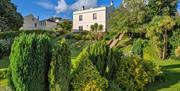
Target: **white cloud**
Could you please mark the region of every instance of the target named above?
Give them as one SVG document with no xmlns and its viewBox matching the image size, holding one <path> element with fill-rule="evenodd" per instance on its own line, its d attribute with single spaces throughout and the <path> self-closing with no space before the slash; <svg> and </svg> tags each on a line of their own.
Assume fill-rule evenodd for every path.
<svg viewBox="0 0 180 91">
<path fill-rule="evenodd" d="M 85 8 L 92 8 L 97 6 L 97 0 L 77 0 L 77 2 L 75 2 L 75 3 L 71 5 L 71 9 L 74 10 L 78 10 L 82 9 L 83 6 L 85 6 Z"/>
<path fill-rule="evenodd" d="M 59 0 L 58 3 L 59 4 L 55 7 L 56 13 L 60 13 L 70 10 L 78 10 L 82 9 L 83 6 L 85 6 L 85 8 L 92 8 L 97 6 L 97 0 L 78 0 L 74 3 L 70 5 L 69 5 L 64 1 L 66 0 Z"/>
<path fill-rule="evenodd" d="M 54 5 L 51 3 L 47 1 L 39 1 L 41 2 L 37 2 L 36 4 L 44 8 L 49 9 L 54 9 Z"/>
<path fill-rule="evenodd" d="M 65 1 L 66 0 L 59 0 L 58 3 L 57 7 L 56 5 L 55 7 L 56 13 L 59 13 L 67 11 L 69 6 L 68 5 Z"/>
</svg>

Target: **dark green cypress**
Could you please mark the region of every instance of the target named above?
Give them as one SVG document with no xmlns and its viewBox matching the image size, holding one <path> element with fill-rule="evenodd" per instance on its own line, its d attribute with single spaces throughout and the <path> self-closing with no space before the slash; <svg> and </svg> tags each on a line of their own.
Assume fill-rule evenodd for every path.
<svg viewBox="0 0 180 91">
<path fill-rule="evenodd" d="M 11 49 L 10 62 L 10 80 L 9 78 L 12 87 L 14 91 L 48 91 L 49 88 L 48 79 L 49 62 L 50 58 L 51 58 L 49 54 L 52 53 L 48 50 L 51 49 L 50 40 L 48 36 L 44 35 L 40 35 L 30 34 L 32 35 L 21 34 L 20 36 L 16 38 L 13 44 Z"/>
<path fill-rule="evenodd" d="M 70 78 L 71 64 L 71 54 L 69 49 L 66 43 L 65 44 L 65 40 L 61 40 L 61 41 L 56 42 L 52 49 L 52 57 L 50 65 L 49 77 L 50 87 L 50 91 L 68 91 L 69 87 Z"/>
</svg>

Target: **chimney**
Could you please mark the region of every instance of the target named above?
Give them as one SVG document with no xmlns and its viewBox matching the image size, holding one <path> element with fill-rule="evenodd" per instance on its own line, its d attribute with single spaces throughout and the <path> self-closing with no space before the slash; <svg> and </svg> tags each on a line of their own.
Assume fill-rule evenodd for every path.
<svg viewBox="0 0 180 91">
<path fill-rule="evenodd" d="M 114 4 L 113 0 L 111 0 L 111 4 L 109 5 L 113 6 Z"/>
<path fill-rule="evenodd" d="M 82 9 L 83 10 L 85 10 L 85 6 L 83 4 Z"/>
</svg>

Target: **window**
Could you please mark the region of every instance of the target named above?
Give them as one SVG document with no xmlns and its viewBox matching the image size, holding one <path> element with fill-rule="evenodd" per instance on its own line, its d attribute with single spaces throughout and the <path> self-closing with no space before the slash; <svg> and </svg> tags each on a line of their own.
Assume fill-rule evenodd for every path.
<svg viewBox="0 0 180 91">
<path fill-rule="evenodd" d="M 79 17 L 79 21 L 83 21 L 83 16 L 81 14 Z"/>
<path fill-rule="evenodd" d="M 37 23 L 34 23 L 34 27 L 36 28 L 37 27 Z"/>
<path fill-rule="evenodd" d="M 93 16 L 93 20 L 97 20 L 97 13 L 94 13 Z"/>
<path fill-rule="evenodd" d="M 79 31 L 83 31 L 83 26 L 79 26 Z"/>
</svg>

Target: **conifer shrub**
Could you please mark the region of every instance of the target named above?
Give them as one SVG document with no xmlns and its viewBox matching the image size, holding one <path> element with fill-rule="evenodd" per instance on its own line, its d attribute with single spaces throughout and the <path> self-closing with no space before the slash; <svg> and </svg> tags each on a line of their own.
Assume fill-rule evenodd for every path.
<svg viewBox="0 0 180 91">
<path fill-rule="evenodd" d="M 15 38 L 15 40 L 12 46 L 11 50 L 10 61 L 10 65 L 9 69 L 10 71 L 10 75 L 9 79 L 11 86 L 14 91 L 48 91 L 49 88 L 48 79 L 49 62 L 51 57 L 50 58 L 50 53 L 51 53 L 49 49 L 51 49 L 50 39 L 49 37 L 45 35 L 41 35 L 31 34 L 29 35 L 25 34 L 21 34 L 19 37 Z"/>
<path fill-rule="evenodd" d="M 97 69 L 103 77 L 104 75 L 105 77 L 107 67 L 111 65 L 110 64 L 109 62 L 111 62 L 111 50 L 107 44 L 105 43 L 107 42 L 102 41 L 100 42 L 98 42 L 89 46 L 85 49 L 87 53 L 87 56 L 93 64 L 94 65 L 95 65 Z"/>
<path fill-rule="evenodd" d="M 103 77 L 102 77 L 96 68 L 97 67 L 93 65 L 91 61 L 91 60 L 88 59 L 88 57 L 86 57 L 82 59 L 81 62 L 78 67 L 74 72 L 71 80 L 71 91 L 104 91 L 108 86 L 108 81 Z M 84 55 L 86 55 L 85 53 Z"/>
<path fill-rule="evenodd" d="M 120 60 L 117 61 L 118 68 L 117 66 L 112 80 L 116 83 L 117 83 L 119 87 L 126 91 L 143 91 L 145 86 L 150 83 L 154 81 L 156 76 L 158 76 L 160 74 L 160 70 L 159 67 L 154 64 L 150 61 L 146 61 L 141 59 L 142 58 L 137 57 L 133 56 L 135 57 L 127 57 L 123 56 Z"/>
<path fill-rule="evenodd" d="M 143 57 L 143 40 L 142 39 L 138 39 L 134 41 L 132 49 L 132 53 L 141 57 Z"/>
<path fill-rule="evenodd" d="M 65 40 L 60 40 L 62 41 L 59 41 L 53 45 L 52 52 L 52 57 L 50 65 L 49 77 L 50 87 L 50 91 L 69 91 L 70 76 L 71 66 L 71 54 L 69 49 L 66 43 L 65 44 Z"/>
</svg>

